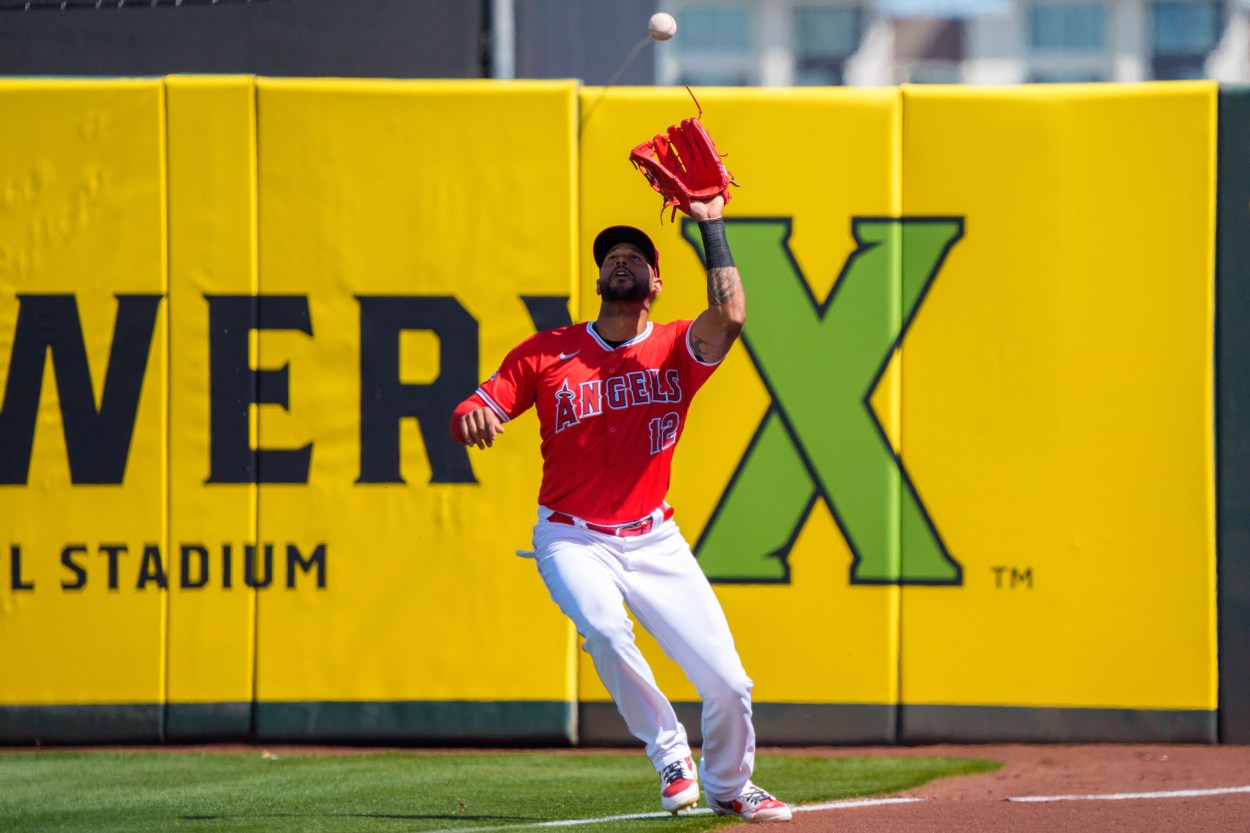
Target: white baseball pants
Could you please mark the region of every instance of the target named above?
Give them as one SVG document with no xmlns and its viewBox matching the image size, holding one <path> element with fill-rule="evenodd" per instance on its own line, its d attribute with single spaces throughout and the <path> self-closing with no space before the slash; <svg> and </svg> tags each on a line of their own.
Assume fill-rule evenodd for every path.
<svg viewBox="0 0 1250 833">
<path fill-rule="evenodd" d="M 625 605 L 687 676 L 703 701 L 701 775 L 704 790 L 712 797 L 730 801 L 740 795 L 753 771 L 755 748 L 751 703 L 752 683 L 742 665 L 721 606 L 674 521 L 662 522 L 645 535 L 619 538 L 578 527 L 545 521 L 549 511 L 541 507 L 533 535 L 536 564 L 554 602 L 573 621 L 599 676 L 620 711 L 630 732 L 646 744 L 646 753 L 657 772 L 670 763 L 691 755 L 686 734 L 636 644 Z"/>
</svg>

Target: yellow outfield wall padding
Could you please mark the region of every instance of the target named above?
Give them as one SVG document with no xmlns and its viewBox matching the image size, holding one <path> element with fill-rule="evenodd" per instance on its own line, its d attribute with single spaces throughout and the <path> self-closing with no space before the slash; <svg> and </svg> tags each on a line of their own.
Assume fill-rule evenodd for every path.
<svg viewBox="0 0 1250 833">
<path fill-rule="evenodd" d="M 0 638 L 5 665 L 31 673 L 0 674 L 0 706 L 157 704 L 192 705 L 188 727 L 258 701 L 278 728 L 330 718 L 321 703 L 406 703 L 374 714 L 382 724 L 483 703 L 604 703 L 608 695 L 528 558 L 541 467 L 536 417 L 523 414 L 488 452 L 457 447 L 447 434 L 451 410 L 535 330 L 598 315 L 591 241 L 604 226 L 626 222 L 647 231 L 663 254 L 657 321 L 696 317 L 708 302 L 698 229 L 670 216 L 627 158 L 630 148 L 698 110 L 683 88 L 580 88 L 576 82 L 403 81 L 176 76 L 161 80 L 0 80 Z M 884 727 L 898 704 L 1203 711 L 1217 708 L 1212 355 L 1216 84 L 1191 82 L 1130 85 L 697 90 L 702 118 L 738 182 L 725 217 L 749 307 L 745 335 L 694 401 L 673 470 L 675 518 L 716 586 L 759 703 L 878 706 Z M 637 629 L 660 686 L 674 701 L 697 699 L 685 676 Z"/>
<path fill-rule="evenodd" d="M 246 584 L 245 546 L 257 540 L 257 490 L 253 482 L 215 483 L 211 481 L 212 354 L 214 342 L 221 336 L 211 328 L 213 296 L 254 296 L 258 291 L 255 80 L 250 76 L 176 76 L 166 80 L 169 142 L 170 336 L 172 362 L 170 380 L 170 524 L 168 546 L 172 587 L 169 597 L 169 699 L 171 703 L 247 703 L 253 698 L 256 590 Z M 254 440 L 255 413 L 251 413 L 249 436 Z"/>
<path fill-rule="evenodd" d="M 6 391 L 3 462 L 5 485 L 0 486 L 0 534 L 4 565 L 0 597 L 0 653 L 8 670 L 0 676 L 0 705 L 161 702 L 165 685 L 165 595 L 160 589 L 162 566 L 158 555 L 166 532 L 166 430 L 167 386 L 165 158 L 164 86 L 160 80 L 74 81 L 0 80 L 0 391 Z"/>
<path fill-rule="evenodd" d="M 906 214 L 958 214 L 967 227 L 903 346 L 903 458 L 944 538 L 966 569 L 959 589 L 905 587 L 902 614 L 903 698 L 908 703 L 1212 710 L 1216 704 L 1212 374 L 1215 83 L 1005 88 L 907 87 L 904 91 L 903 209 Z"/>
<path fill-rule="evenodd" d="M 456 446 L 447 435 L 451 409 L 495 369 L 508 349 L 536 331 L 525 297 L 567 298 L 572 291 L 576 245 L 575 86 L 572 82 L 497 84 L 488 83 L 304 81 L 258 81 L 260 293 L 275 299 L 274 326 L 258 334 L 257 368 L 286 376 L 288 400 L 259 405 L 259 444 L 278 453 L 272 467 L 307 482 L 260 485 L 259 539 L 275 543 L 274 568 L 289 563 L 281 551 L 293 544 L 305 559 L 322 547 L 327 586 L 320 588 L 299 568 L 293 593 L 279 588 L 258 594 L 257 696 L 261 700 L 574 700 L 573 631 L 548 598 L 531 561 L 513 555 L 530 544 L 539 473 L 536 427 L 521 420 L 487 453 Z"/>
</svg>

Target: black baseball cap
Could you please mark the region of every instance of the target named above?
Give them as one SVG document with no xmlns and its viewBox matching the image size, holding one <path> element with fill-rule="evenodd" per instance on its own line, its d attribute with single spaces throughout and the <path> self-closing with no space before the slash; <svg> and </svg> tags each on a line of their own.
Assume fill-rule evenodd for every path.
<svg viewBox="0 0 1250 833">
<path fill-rule="evenodd" d="M 593 243 L 593 254 L 596 265 L 601 267 L 609 251 L 618 244 L 623 243 L 632 244 L 642 251 L 644 255 L 658 276 L 660 254 L 651 239 L 644 232 L 637 228 L 625 225 L 619 225 L 606 228 L 598 234 Z"/>
</svg>

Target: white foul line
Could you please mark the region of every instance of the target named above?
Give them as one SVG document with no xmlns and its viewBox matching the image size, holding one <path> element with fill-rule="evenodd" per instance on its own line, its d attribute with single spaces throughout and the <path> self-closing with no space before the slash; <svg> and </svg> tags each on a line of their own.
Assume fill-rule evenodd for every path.
<svg viewBox="0 0 1250 833">
<path fill-rule="evenodd" d="M 1102 800 L 1127 800 L 1201 797 L 1240 793 L 1250 793 L 1250 786 L 1235 787 L 1130 793 L 1042 796 L 1032 796 L 1012 797 L 1007 800 L 1014 802 L 1044 802 Z"/>
<path fill-rule="evenodd" d="M 1023 803 L 1037 803 L 1067 801 L 1155 799 L 1201 797 L 1250 793 L 1250 786 L 1130 793 L 1009 797 L 1007 801 Z M 490 826 L 446 828 L 428 833 L 494 833 L 502 831 L 570 827 L 624 821 L 667 818 L 672 815 L 667 812 L 645 813 Z M 794 812 L 818 811 L 904 804 L 925 801 L 916 797 L 888 797 L 882 798 L 851 799 L 791 807 Z M 711 815 L 713 811 L 707 807 L 681 812 L 681 817 Z"/>
<path fill-rule="evenodd" d="M 895 797 L 887 798 L 850 799 L 817 804 L 797 806 L 791 807 L 795 812 L 816 811 L 835 809 L 842 809 L 912 803 L 923 801 L 925 799 L 913 797 Z"/>
<path fill-rule="evenodd" d="M 552 821 L 464 828 L 448 828 L 430 833 L 487 833 L 487 831 L 497 831 L 565 827 L 602 823 L 671 817 L 669 812 L 655 812 L 651 813 L 631 814 L 591 818 L 556 820 Z M 712 810 L 704 808 L 687 811 L 681 814 L 682 816 L 705 815 L 711 814 Z"/>
<path fill-rule="evenodd" d="M 669 818 L 672 814 L 667 811 L 602 817 L 557 820 L 553 821 L 463 828 L 448 828 L 428 833 L 490 833 L 497 831 L 568 827 L 622 821 Z M 797 812 L 842 809 L 918 802 L 924 799 L 909 797 L 850 799 L 810 805 L 792 806 L 792 810 Z M 711 808 L 701 808 L 681 812 L 680 817 L 713 814 Z"/>
</svg>

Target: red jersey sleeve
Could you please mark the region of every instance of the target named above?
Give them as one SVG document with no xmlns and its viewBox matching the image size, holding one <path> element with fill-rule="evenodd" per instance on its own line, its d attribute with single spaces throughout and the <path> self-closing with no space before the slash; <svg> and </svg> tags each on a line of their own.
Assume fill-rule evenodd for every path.
<svg viewBox="0 0 1250 833">
<path fill-rule="evenodd" d="M 481 399 L 483 403 L 492 408 L 504 423 L 517 417 L 534 405 L 536 395 L 538 355 L 534 348 L 534 338 L 530 337 L 508 353 L 497 372 L 479 386 L 474 395 Z"/>
<path fill-rule="evenodd" d="M 480 384 L 474 393 L 460 404 L 452 414 L 450 427 L 452 436 L 457 442 L 464 443 L 459 427 L 459 417 L 481 406 L 490 407 L 502 422 L 507 422 L 523 413 L 534 404 L 536 387 L 536 357 L 531 338 L 514 348 L 505 358 L 499 369 L 488 379 Z"/>
</svg>

